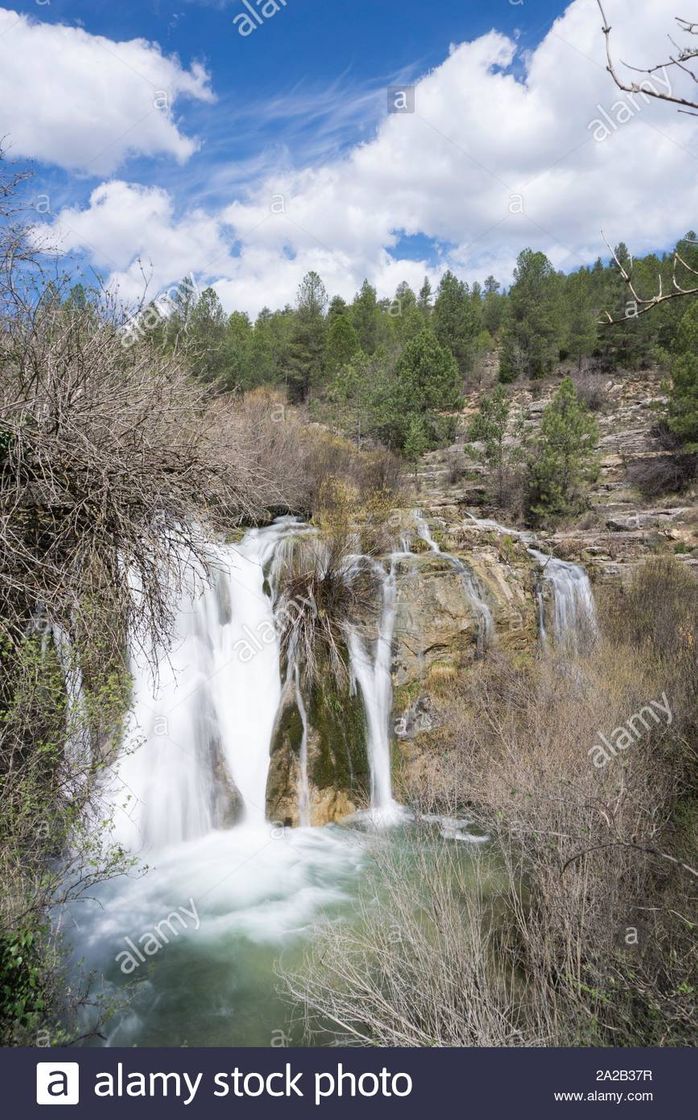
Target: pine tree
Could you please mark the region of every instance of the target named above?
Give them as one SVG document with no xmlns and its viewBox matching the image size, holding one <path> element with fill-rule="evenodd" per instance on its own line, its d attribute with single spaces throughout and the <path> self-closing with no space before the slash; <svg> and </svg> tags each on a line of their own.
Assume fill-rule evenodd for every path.
<svg viewBox="0 0 698 1120">
<path fill-rule="evenodd" d="M 227 325 L 226 316 L 218 296 L 213 288 L 208 287 L 202 293 L 187 318 L 186 333 L 186 348 L 194 375 L 207 382 L 226 379 L 226 347 Z"/>
<path fill-rule="evenodd" d="M 376 294 L 376 290 L 369 284 L 368 280 L 364 280 L 363 284 L 352 305 L 352 321 L 358 337 L 360 347 L 364 353 L 371 355 L 375 352 L 378 341 L 378 324 L 379 314 Z"/>
<path fill-rule="evenodd" d="M 400 350 L 424 328 L 424 317 L 419 305 L 417 298 L 409 285 L 403 282 L 397 288 L 394 299 L 389 306 L 388 314 L 392 327 L 392 345 Z"/>
<path fill-rule="evenodd" d="M 441 345 L 433 332 L 425 329 L 408 343 L 398 361 L 396 368 L 396 375 L 407 411 L 450 410 L 458 408 L 462 404 L 461 381 L 455 360 L 446 347 Z"/>
<path fill-rule="evenodd" d="M 534 379 L 551 372 L 559 358 L 562 335 L 561 308 L 560 300 L 561 282 L 548 258 L 542 253 L 526 249 L 519 255 L 509 298 L 509 311 L 504 330 L 500 379 L 506 382 L 515 380 L 522 372 Z"/>
<path fill-rule="evenodd" d="M 566 352 L 581 371 L 584 358 L 592 355 L 598 343 L 598 315 L 593 308 L 587 270 L 583 270 L 567 279 L 567 329 Z"/>
<path fill-rule="evenodd" d="M 475 316 L 469 297 L 467 286 L 448 270 L 441 279 L 433 311 L 433 329 L 439 342 L 450 351 L 456 360 L 460 371 L 463 376 L 471 369 L 474 357 L 478 330 Z"/>
<path fill-rule="evenodd" d="M 572 380 L 568 377 L 562 381 L 552 401 L 543 412 L 539 436 L 535 442 L 529 466 L 529 510 L 535 524 L 548 524 L 582 512 L 587 506 L 587 488 L 598 476 L 598 462 L 595 450 L 598 439 L 598 427 L 585 405 L 579 400 Z"/>
<path fill-rule="evenodd" d="M 491 473 L 492 487 L 492 495 L 498 506 L 503 509 L 505 503 L 507 482 L 513 467 L 520 456 L 519 444 L 507 442 L 511 402 L 503 385 L 497 385 L 491 394 L 482 398 L 479 411 L 471 423 L 468 434 L 469 439 L 484 444 L 483 458 Z"/>
<path fill-rule="evenodd" d="M 312 270 L 304 277 L 298 291 L 296 312 L 288 362 L 288 383 L 290 399 L 294 402 L 303 402 L 307 400 L 311 389 L 321 384 L 325 374 L 325 323 L 324 312 L 327 302 L 326 290 L 318 274 Z"/>
<path fill-rule="evenodd" d="M 256 371 L 251 361 L 252 353 L 253 329 L 247 314 L 240 312 L 234 312 L 229 316 L 225 342 L 225 379 L 227 388 L 247 390 L 260 383 L 256 380 Z"/>
<path fill-rule="evenodd" d="M 424 418 L 421 414 L 411 414 L 406 430 L 403 447 L 403 455 L 407 462 L 412 464 L 414 468 L 414 480 L 417 481 L 417 470 L 419 461 L 429 446 L 429 441 Z"/>
<path fill-rule="evenodd" d="M 482 326 L 494 339 L 498 336 L 504 316 L 506 301 L 500 290 L 502 285 L 491 275 L 485 280 L 484 289 L 484 296 L 482 302 Z"/>
<path fill-rule="evenodd" d="M 342 314 L 335 312 L 334 316 L 329 320 L 326 336 L 326 367 L 329 374 L 334 375 L 350 361 L 359 349 L 358 335 L 352 323 L 347 310 Z"/>
<path fill-rule="evenodd" d="M 428 277 L 425 277 L 424 281 L 419 293 L 418 302 L 418 306 L 425 319 L 429 319 L 432 311 L 432 289 Z"/>
<path fill-rule="evenodd" d="M 455 360 L 448 350 L 440 345 L 433 332 L 425 328 L 406 345 L 396 365 L 394 375 L 385 386 L 379 386 L 380 397 L 375 407 L 379 410 L 382 423 L 382 436 L 390 446 L 403 450 L 413 415 L 421 417 L 430 444 L 436 445 L 443 436 L 439 414 L 459 407 L 462 403 L 460 388 L 461 380 Z"/>
<path fill-rule="evenodd" d="M 260 312 L 254 325 L 250 357 L 251 379 L 255 385 L 280 385 L 286 381 L 293 333 L 295 326 L 295 313 L 290 307 L 274 312 L 265 307 Z"/>
</svg>

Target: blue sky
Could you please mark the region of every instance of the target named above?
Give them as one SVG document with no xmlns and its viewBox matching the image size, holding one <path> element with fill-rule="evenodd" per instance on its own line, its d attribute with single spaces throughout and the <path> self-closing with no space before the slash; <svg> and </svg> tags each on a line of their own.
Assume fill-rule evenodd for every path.
<svg viewBox="0 0 698 1120">
<path fill-rule="evenodd" d="M 0 3 L 0 131 L 14 156 L 35 166 L 34 194 L 48 200 L 37 208 L 51 237 L 118 286 L 125 299 L 135 298 L 144 268 L 156 288 L 174 282 L 183 268 L 215 284 L 227 306 L 255 311 L 291 299 L 305 267 L 324 268 L 330 287 L 348 295 L 365 274 L 385 293 L 402 276 L 415 285 L 420 274 L 449 266 L 469 280 L 493 272 L 507 280 L 518 251 L 529 243 L 548 252 L 558 267 L 573 268 L 603 252 L 602 227 L 611 239 L 634 242 L 638 250 L 667 246 L 695 221 L 696 126 L 661 106 L 641 104 L 616 127 L 618 95 L 603 67 L 603 46 L 596 0 L 527 0 L 523 3 L 403 0 L 292 0 L 248 36 L 240 35 L 241 0 L 186 0 L 138 3 L 76 0 Z M 665 0 L 608 0 L 623 57 L 655 61 L 660 35 L 672 30 Z M 416 113 L 387 118 L 387 86 L 416 86 Z M 600 143 L 593 124 L 603 109 L 612 125 Z M 153 108 L 161 88 L 168 104 Z"/>
<path fill-rule="evenodd" d="M 326 157 L 369 137 L 384 109 L 387 84 L 416 77 L 442 62 L 451 43 L 479 37 L 493 27 L 517 36 L 523 48 L 535 46 L 565 7 L 564 3 L 540 0 L 480 2 L 456 0 L 428 3 L 423 0 L 287 0 L 287 7 L 246 37 L 240 36 L 233 18 L 246 12 L 241 0 L 151 0 L 145 3 L 104 0 L 51 0 L 48 4 L 27 0 L 7 7 L 48 23 L 73 25 L 115 41 L 140 37 L 159 44 L 165 53 L 176 53 L 186 67 L 199 60 L 210 73 L 218 102 L 203 108 L 183 101 L 176 109 L 185 131 L 194 131 L 203 143 L 183 177 L 176 167 L 150 169 L 159 181 L 177 179 L 181 205 L 210 187 L 211 169 L 253 162 L 262 150 L 283 151 L 284 157 L 300 164 L 309 149 L 315 157 L 321 144 Z M 348 104 L 363 93 L 368 100 L 360 112 L 348 114 L 334 128 L 326 110 L 340 108 L 343 90 Z M 142 161 L 128 169 L 147 182 L 149 169 Z M 73 181 L 66 190 L 73 198 L 79 185 Z M 81 184 L 84 195 L 96 176 Z M 313 112 L 305 112 L 306 103 L 313 102 Z M 298 113 L 291 110 L 301 100 Z"/>
</svg>

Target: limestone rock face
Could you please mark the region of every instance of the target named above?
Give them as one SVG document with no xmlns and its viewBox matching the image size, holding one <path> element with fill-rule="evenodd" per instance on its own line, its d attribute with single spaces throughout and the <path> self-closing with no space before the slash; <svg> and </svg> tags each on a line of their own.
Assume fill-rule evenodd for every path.
<svg viewBox="0 0 698 1120">
<path fill-rule="evenodd" d="M 448 556 L 434 553 L 426 553 L 401 561 L 398 573 L 397 611 L 394 650 L 394 684 L 400 686 L 422 680 L 449 667 L 462 668 L 483 653 L 481 637 L 482 615 L 469 588 L 470 580 L 459 571 Z M 494 627 L 493 643 L 509 649 L 524 649 L 536 639 L 533 563 L 524 550 L 524 557 L 513 545 L 514 557 L 503 558 L 497 546 L 483 545 L 477 548 L 460 549 L 450 554 L 463 564 L 492 616 Z"/>
</svg>

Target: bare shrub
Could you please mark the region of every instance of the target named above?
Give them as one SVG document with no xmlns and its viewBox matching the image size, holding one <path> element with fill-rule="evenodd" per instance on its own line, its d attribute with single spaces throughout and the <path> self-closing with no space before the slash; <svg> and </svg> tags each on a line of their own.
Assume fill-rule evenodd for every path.
<svg viewBox="0 0 698 1120">
<path fill-rule="evenodd" d="M 283 566 L 277 578 L 279 601 L 277 616 L 279 620 L 281 648 L 286 660 L 301 665 L 304 682 L 311 684 L 325 671 L 331 671 L 337 681 L 346 683 L 347 674 L 346 653 L 347 626 L 360 618 L 374 619 L 379 603 L 379 586 L 374 566 L 363 560 L 349 568 L 348 540 L 337 535 L 329 538 L 296 538 L 283 553 Z"/>
<path fill-rule="evenodd" d="M 259 498 L 270 510 L 296 513 L 309 517 L 321 514 L 332 501 L 332 485 L 340 483 L 356 492 L 355 511 L 360 519 L 362 509 L 368 509 L 380 501 L 388 507 L 395 504 L 403 485 L 402 466 L 399 459 L 387 450 L 360 450 L 352 443 L 317 424 L 309 424 L 302 411 L 286 403 L 284 395 L 273 389 L 256 389 L 235 403 L 235 417 L 231 422 L 237 426 L 243 444 L 249 451 L 252 470 L 258 480 Z M 230 401 L 221 404 L 230 411 Z"/>
<path fill-rule="evenodd" d="M 665 455 L 659 455 L 636 461 L 628 467 L 627 478 L 630 484 L 636 486 L 643 496 L 651 498 L 682 491 L 695 479 L 698 473 L 698 455 L 674 453 Z"/>
<path fill-rule="evenodd" d="M 398 1046 L 402 1047 L 543 1045 L 554 1034 L 545 1000 L 531 1001 L 519 974 L 516 948 L 506 933 L 508 917 L 500 924 L 493 920 L 494 914 L 509 915 L 519 905 L 495 864 L 465 854 L 459 845 L 438 840 L 428 846 L 422 841 L 405 849 L 375 840 L 371 850 L 371 865 L 352 920 L 324 926 L 299 972 L 283 976 L 289 993 L 304 1007 L 308 1041 L 329 1041 L 341 1045 Z"/>
<path fill-rule="evenodd" d="M 572 377 L 578 397 L 592 412 L 601 411 L 607 400 L 607 378 L 603 374 L 588 370 L 574 371 Z"/>
<path fill-rule="evenodd" d="M 674 556 L 656 556 L 640 564 L 628 584 L 608 592 L 602 607 L 609 641 L 615 645 L 624 644 L 651 663 L 657 682 L 672 695 L 678 728 L 695 750 L 698 727 L 698 676 L 696 672 L 696 651 L 698 647 L 698 582 Z"/>
<path fill-rule="evenodd" d="M 221 401 L 211 401 L 175 362 L 146 347 L 125 348 L 114 323 L 101 318 L 93 307 L 73 309 L 49 295 L 33 308 L 17 304 L 0 337 L 2 457 L 0 463 L 0 593 L 4 618 L 22 623 L 39 602 L 49 621 L 60 621 L 70 632 L 78 628 L 86 603 L 102 605 L 102 623 L 118 642 L 127 628 L 135 631 L 145 622 L 157 630 L 168 617 L 167 579 L 188 551 L 201 549 L 196 526 L 206 516 L 233 524 L 259 510 L 247 448 L 237 441 Z M 129 585 L 129 572 L 140 591 L 134 596 Z"/>
</svg>

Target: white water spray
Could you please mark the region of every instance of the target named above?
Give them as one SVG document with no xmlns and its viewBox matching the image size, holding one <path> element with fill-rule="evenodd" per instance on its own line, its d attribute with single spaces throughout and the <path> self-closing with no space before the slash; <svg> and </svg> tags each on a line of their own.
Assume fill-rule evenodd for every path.
<svg viewBox="0 0 698 1120">
<path fill-rule="evenodd" d="M 392 708 L 392 645 L 395 627 L 397 588 L 394 560 L 386 573 L 381 569 L 383 602 L 378 635 L 374 651 L 370 652 L 364 639 L 353 626 L 348 633 L 348 646 L 352 673 L 361 693 L 367 724 L 367 748 L 371 779 L 371 816 L 378 823 L 388 823 L 401 817 L 401 810 L 392 795 L 390 744 L 390 723 Z"/>
<path fill-rule="evenodd" d="M 241 545 L 217 547 L 208 583 L 192 574 L 177 620 L 173 648 L 160 656 L 155 676 L 142 653 L 133 654 L 134 718 L 126 749 L 116 769 L 117 801 L 126 808 L 116 816 L 117 837 L 130 849 L 158 848 L 199 837 L 240 817 L 249 825 L 264 824 L 270 743 L 281 692 L 278 636 L 274 624 L 273 603 L 265 588 L 265 569 L 279 541 L 296 527 L 292 519 L 284 519 L 267 528 L 248 532 Z"/>
</svg>

